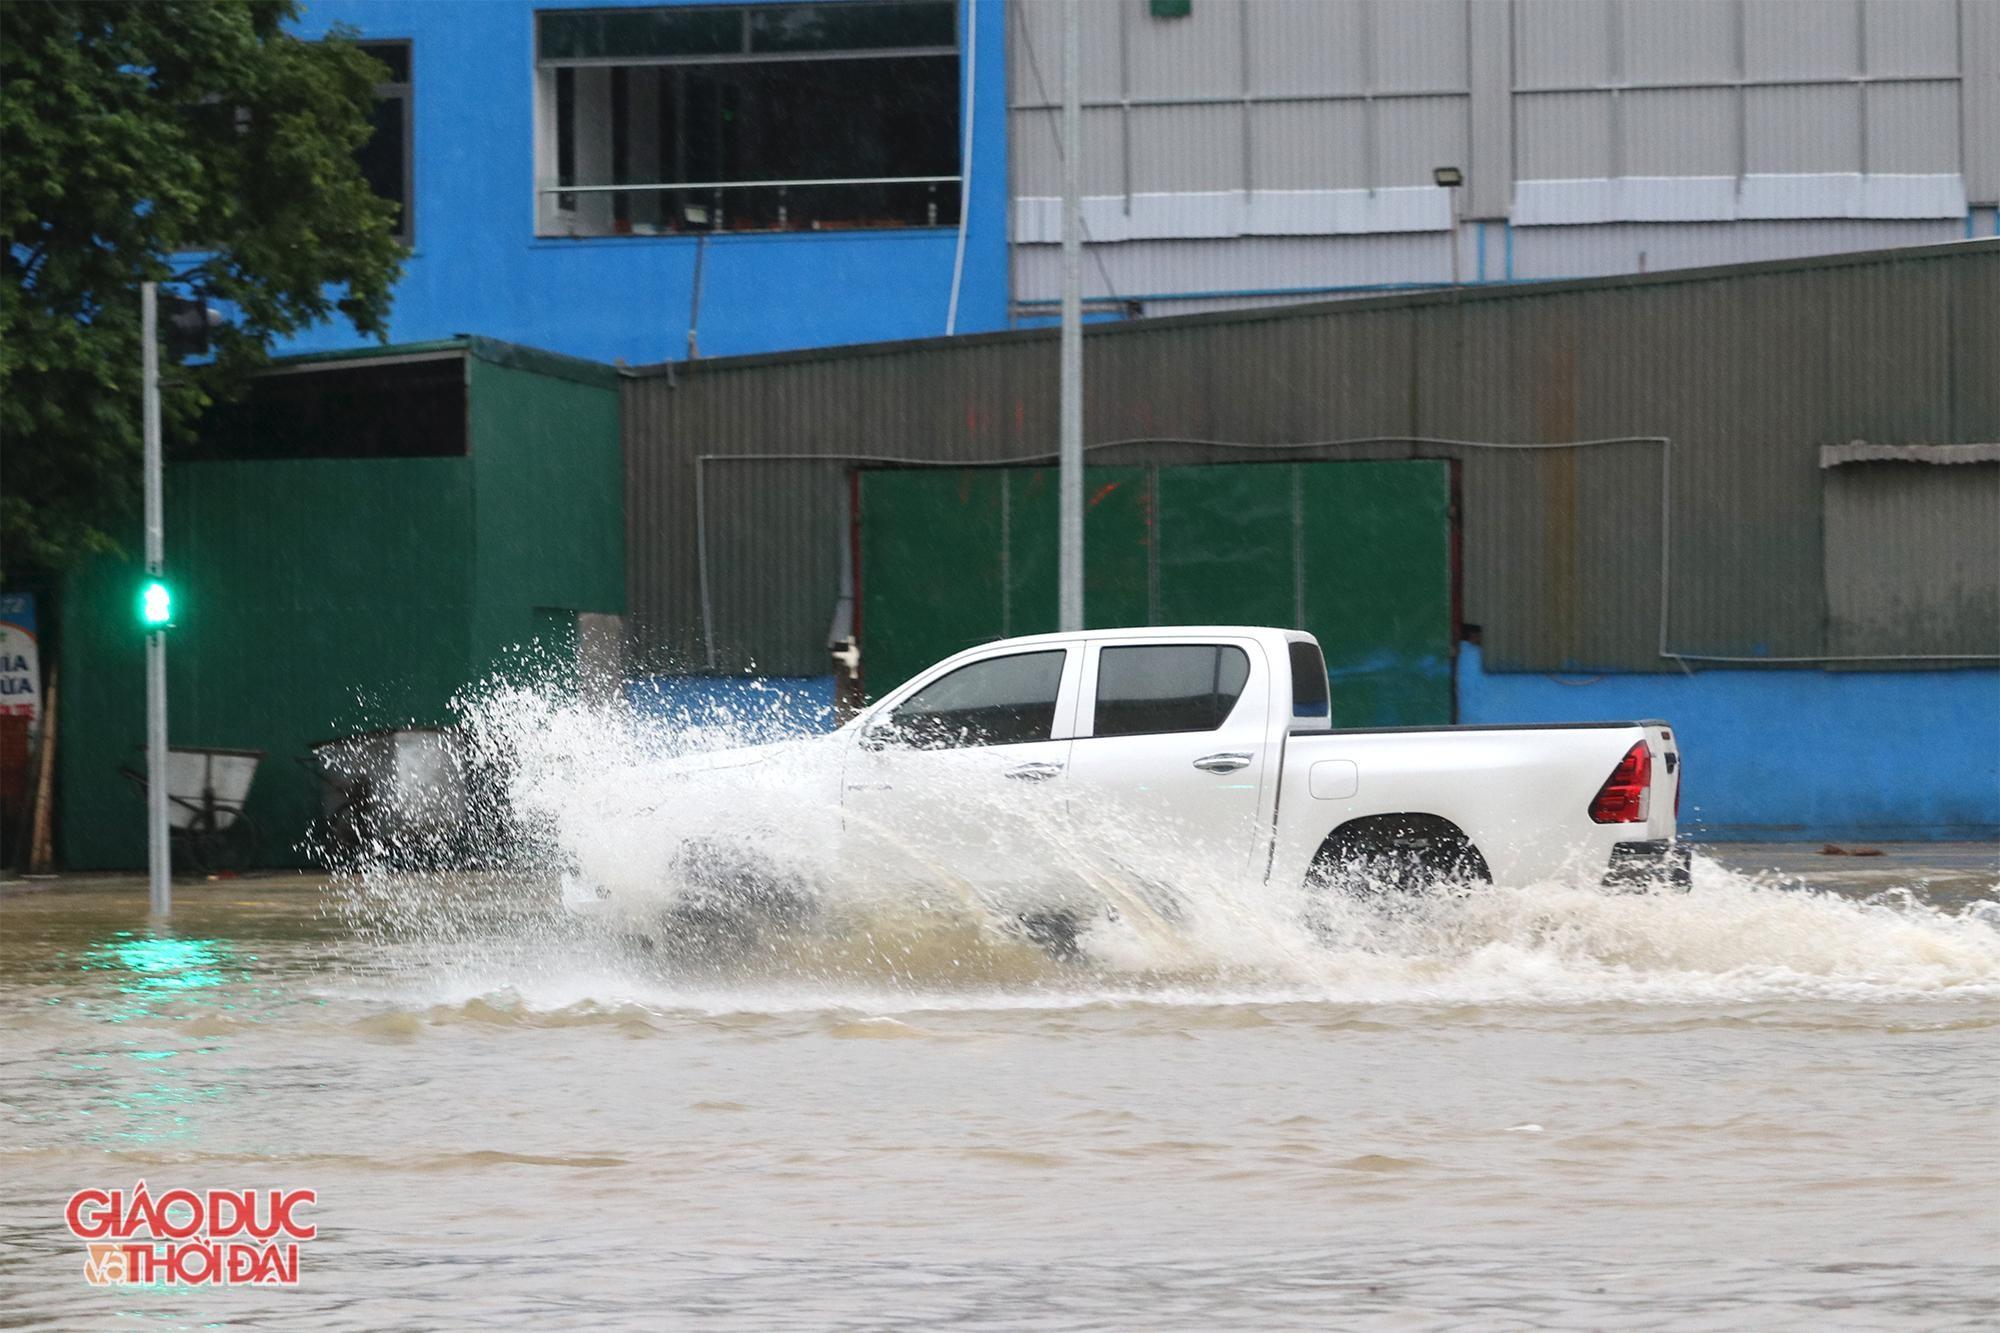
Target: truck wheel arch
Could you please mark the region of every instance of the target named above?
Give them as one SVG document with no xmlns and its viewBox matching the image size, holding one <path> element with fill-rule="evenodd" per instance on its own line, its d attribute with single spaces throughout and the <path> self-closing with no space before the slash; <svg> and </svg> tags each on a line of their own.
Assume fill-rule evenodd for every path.
<svg viewBox="0 0 2000 1333">
<path fill-rule="evenodd" d="M 1306 872 L 1308 885 L 1330 884 L 1343 870 L 1389 865 L 1400 866 L 1393 876 L 1405 888 L 1420 889 L 1441 881 L 1491 883 L 1492 876 L 1484 856 L 1456 822 L 1428 812 L 1399 812 L 1354 818 L 1329 831 Z M 1378 889 L 1383 886 L 1370 877 L 1370 882 Z"/>
</svg>

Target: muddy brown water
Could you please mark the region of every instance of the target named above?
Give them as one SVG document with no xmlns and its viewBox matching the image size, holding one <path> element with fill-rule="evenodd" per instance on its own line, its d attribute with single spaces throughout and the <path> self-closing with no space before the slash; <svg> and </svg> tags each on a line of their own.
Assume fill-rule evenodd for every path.
<svg viewBox="0 0 2000 1333">
<path fill-rule="evenodd" d="M 1868 859 L 1793 857 L 1784 875 L 1754 876 L 1702 861 L 1693 893 L 1651 898 L 1552 884 L 1357 927 L 1317 953 L 1104 938 L 1081 962 L 1059 962 L 977 920 L 919 914 L 827 921 L 719 965 L 579 933 L 548 911 L 548 885 L 487 879 L 376 885 L 360 908 L 343 890 L 274 882 L 182 886 L 171 925 L 148 925 L 142 885 L 120 882 L 0 895 L 0 1324 L 17 1327 L 170 1326 L 221 1321 L 331 1328 L 507 1326 L 726 1328 L 1990 1328 L 2000 1321 L 2000 871 L 1989 847 Z M 71 1191 L 149 1187 L 313 1187 L 319 1198 L 297 1288 L 92 1287 L 62 1214 Z"/>
</svg>

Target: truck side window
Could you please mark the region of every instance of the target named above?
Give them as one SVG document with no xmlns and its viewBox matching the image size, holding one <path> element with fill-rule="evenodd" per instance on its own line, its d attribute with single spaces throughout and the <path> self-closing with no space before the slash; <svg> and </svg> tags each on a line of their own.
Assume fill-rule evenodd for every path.
<svg viewBox="0 0 2000 1333">
<path fill-rule="evenodd" d="M 890 722 L 902 743 L 916 748 L 937 749 L 1043 741 L 1051 737 L 1066 650 L 1056 649 L 991 658 L 964 666 L 925 686 L 891 711 Z"/>
<path fill-rule="evenodd" d="M 1097 737 L 1215 730 L 1222 725 L 1241 696 L 1249 673 L 1248 655 L 1239 647 L 1224 645 L 1150 645 L 1105 648 L 1099 654 L 1094 733 Z"/>
</svg>

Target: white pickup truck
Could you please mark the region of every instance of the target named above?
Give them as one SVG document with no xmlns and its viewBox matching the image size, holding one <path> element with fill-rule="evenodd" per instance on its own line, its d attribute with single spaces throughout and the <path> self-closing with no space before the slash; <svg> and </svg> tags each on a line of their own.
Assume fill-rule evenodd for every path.
<svg viewBox="0 0 2000 1333">
<path fill-rule="evenodd" d="M 1103 909 L 1107 875 L 1163 886 L 1190 875 L 1322 892 L 1417 889 L 1438 883 L 1513 885 L 1560 878 L 1637 886 L 1687 884 L 1687 848 L 1675 839 L 1681 756 L 1672 729 L 1662 721 L 1333 730 L 1324 657 L 1312 635 L 1279 629 L 1223 626 L 1096 630 L 1002 640 L 965 650 L 914 676 L 829 736 L 691 757 L 675 765 L 675 777 L 699 775 L 711 802 L 715 781 L 761 766 L 783 768 L 790 813 L 770 818 L 769 784 L 748 783 L 727 807 L 735 849 L 692 876 L 709 894 L 746 885 L 742 861 L 772 861 L 759 847 L 811 845 L 821 866 L 878 889 L 936 895 L 954 887 L 1002 915 L 1071 930 L 1076 912 Z M 565 879 L 565 903 L 591 913 L 613 907 L 614 889 L 587 871 Z M 717 828 L 692 832 L 678 864 L 716 858 Z"/>
</svg>

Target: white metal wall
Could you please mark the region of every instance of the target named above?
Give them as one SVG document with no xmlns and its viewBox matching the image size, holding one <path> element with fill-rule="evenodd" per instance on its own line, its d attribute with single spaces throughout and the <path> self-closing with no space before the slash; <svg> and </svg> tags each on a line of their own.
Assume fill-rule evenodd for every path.
<svg viewBox="0 0 2000 1333">
<path fill-rule="evenodd" d="M 1154 18 L 1148 0 L 1084 0 L 1085 276 L 1090 297 L 1167 313 L 1451 281 L 1454 243 L 1463 282 L 1582 276 L 1939 241 L 1995 231 L 2000 182 L 2000 0 L 1194 0 L 1186 18 Z M 1060 6 L 1050 0 L 1008 0 L 1014 299 L 1024 315 L 1052 310 L 1058 293 Z M 1467 184 L 1455 202 L 1431 177 L 1436 166 L 1460 166 Z"/>
</svg>

